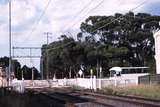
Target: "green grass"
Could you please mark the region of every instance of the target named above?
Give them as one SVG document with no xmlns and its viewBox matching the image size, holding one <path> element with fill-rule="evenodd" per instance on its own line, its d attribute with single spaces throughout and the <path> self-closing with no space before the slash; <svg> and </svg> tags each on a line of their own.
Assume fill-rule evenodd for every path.
<svg viewBox="0 0 160 107">
<path fill-rule="evenodd" d="M 107 94 L 116 95 L 132 95 L 145 97 L 150 98 L 160 99 L 160 85 L 141 85 L 135 86 L 131 85 L 133 86 L 118 87 L 112 87 L 104 88 L 102 91 Z"/>
</svg>

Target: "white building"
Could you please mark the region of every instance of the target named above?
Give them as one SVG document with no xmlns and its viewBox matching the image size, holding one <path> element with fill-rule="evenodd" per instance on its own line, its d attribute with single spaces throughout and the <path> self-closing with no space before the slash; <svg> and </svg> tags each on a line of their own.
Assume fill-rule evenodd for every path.
<svg viewBox="0 0 160 107">
<path fill-rule="evenodd" d="M 154 34 L 155 44 L 155 52 L 156 66 L 156 73 L 159 74 L 160 74 L 160 30 L 158 31 Z"/>
</svg>

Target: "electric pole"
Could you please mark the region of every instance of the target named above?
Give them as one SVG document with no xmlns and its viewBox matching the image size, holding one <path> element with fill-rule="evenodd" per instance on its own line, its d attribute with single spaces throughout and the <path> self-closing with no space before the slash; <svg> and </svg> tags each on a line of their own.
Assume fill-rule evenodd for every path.
<svg viewBox="0 0 160 107">
<path fill-rule="evenodd" d="M 53 34 L 50 32 L 44 32 L 44 33 L 47 37 L 47 46 L 49 43 L 49 38 L 51 38 L 51 36 L 48 36 Z"/>
<path fill-rule="evenodd" d="M 32 49 L 30 47 L 30 61 L 32 70 L 32 74 L 31 78 L 32 76 L 32 82 L 34 79 L 34 74 L 33 67 L 32 54 Z"/>
<path fill-rule="evenodd" d="M 47 53 L 46 62 L 46 77 L 47 81 L 49 78 L 49 72 L 48 67 L 49 69 L 48 65 L 49 61 L 48 63 L 48 49 L 47 51 L 46 55 Z"/>
<path fill-rule="evenodd" d="M 12 72 L 11 68 L 12 70 L 12 63 L 11 50 L 11 0 L 9 2 L 9 65 L 8 78 L 8 86 L 9 86 L 11 82 L 10 78 L 11 80 L 10 75 L 11 77 L 11 70 Z"/>
<path fill-rule="evenodd" d="M 49 77 L 49 68 L 48 70 L 49 66 L 48 63 L 49 65 L 48 58 L 48 49 L 46 55 L 47 53 L 46 57 L 47 55 L 46 60 L 46 78 L 48 81 Z M 51 38 L 51 36 L 48 36 L 53 34 L 50 32 L 44 32 L 44 33 L 47 37 L 47 46 L 49 43 L 49 38 Z"/>
</svg>

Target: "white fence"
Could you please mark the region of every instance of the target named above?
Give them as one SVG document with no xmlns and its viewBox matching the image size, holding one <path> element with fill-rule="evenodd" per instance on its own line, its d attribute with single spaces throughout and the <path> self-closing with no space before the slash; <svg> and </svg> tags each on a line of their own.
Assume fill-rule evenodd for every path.
<svg viewBox="0 0 160 107">
<path fill-rule="evenodd" d="M 94 89 L 95 91 L 98 87 L 100 89 L 111 86 L 120 86 L 133 85 L 137 85 L 138 83 L 138 78 L 139 76 L 148 75 L 148 74 L 143 73 L 145 74 L 129 74 L 123 75 L 120 77 L 115 77 L 99 79 L 96 79 L 96 76 L 92 77 L 94 78 L 81 78 L 69 79 L 63 78 L 65 79 L 47 80 L 49 81 L 45 80 L 15 80 L 12 82 L 12 86 L 16 88 L 14 89 L 21 90 L 23 91 L 23 88 L 39 88 L 50 87 L 54 87 L 71 86 L 76 86 L 85 88 L 90 89 Z"/>
<path fill-rule="evenodd" d="M 114 78 L 115 79 L 111 78 L 112 79 L 107 78 L 103 79 L 89 78 L 90 79 L 82 78 L 79 78 L 75 79 L 67 79 L 63 81 L 65 86 L 77 86 L 85 88 L 92 89 L 96 90 L 98 88 L 100 89 L 111 86 L 121 86 L 130 85 L 132 84 L 137 85 L 137 79 L 130 79 Z"/>
</svg>

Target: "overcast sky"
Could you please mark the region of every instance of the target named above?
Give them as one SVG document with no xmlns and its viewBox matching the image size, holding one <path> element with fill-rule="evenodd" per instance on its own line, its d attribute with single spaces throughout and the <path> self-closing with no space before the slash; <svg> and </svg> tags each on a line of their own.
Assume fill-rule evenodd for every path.
<svg viewBox="0 0 160 107">
<path fill-rule="evenodd" d="M 43 32 L 52 32 L 52 37 L 50 40 L 50 42 L 58 39 L 58 36 L 63 33 L 69 32 L 73 33 L 73 35 L 77 33 L 79 30 L 80 23 L 85 20 L 88 16 L 93 15 L 112 15 L 117 12 L 121 13 L 125 13 L 143 3 L 145 0 L 12 0 L 12 46 L 39 46 L 39 48 L 42 44 L 46 43 L 46 37 Z M 8 56 L 8 1 L 10 0 L 0 0 L 0 52 L 0 56 Z M 146 0 L 145 4 L 144 4 L 132 12 L 146 12 L 155 15 L 160 15 L 160 0 Z M 23 59 L 19 60 L 24 64 L 28 64 L 28 60 L 21 60 Z M 19 51 L 15 54 L 24 54 L 28 52 Z M 34 60 L 32 65 L 36 65 L 38 60 Z M 77 13 L 82 13 L 80 14 Z"/>
</svg>

